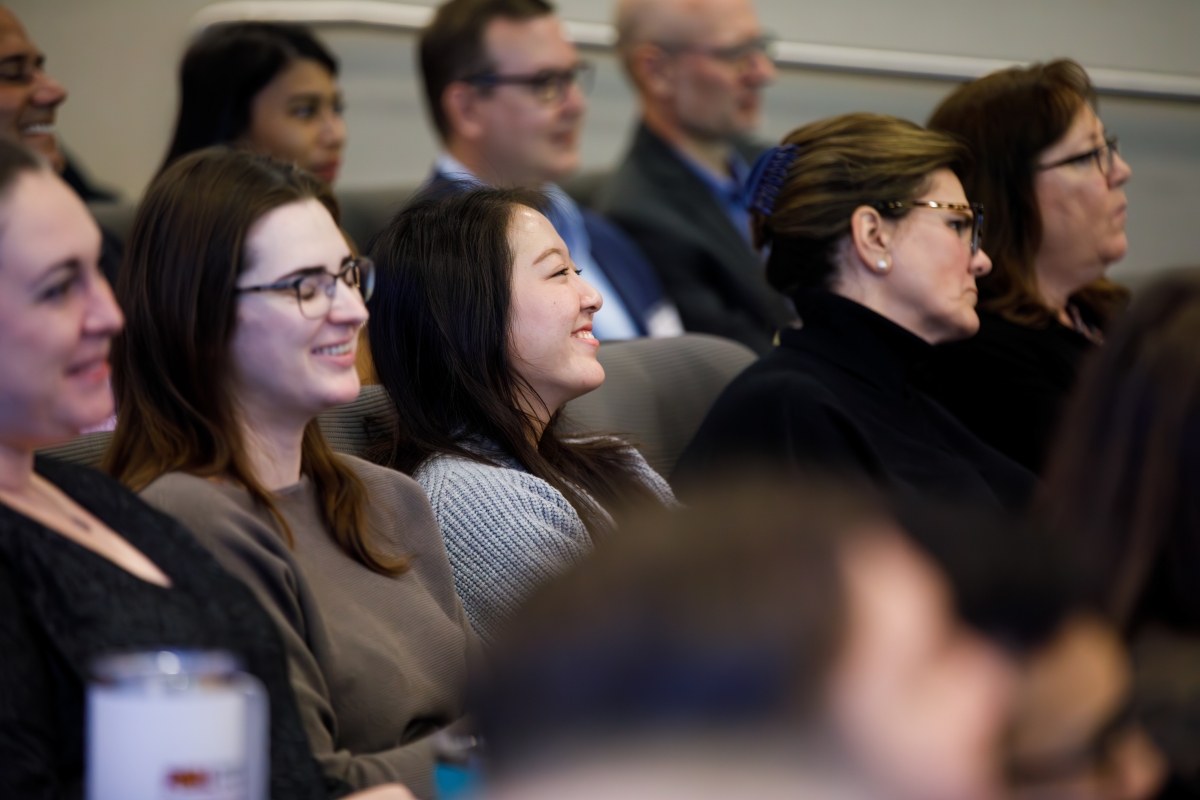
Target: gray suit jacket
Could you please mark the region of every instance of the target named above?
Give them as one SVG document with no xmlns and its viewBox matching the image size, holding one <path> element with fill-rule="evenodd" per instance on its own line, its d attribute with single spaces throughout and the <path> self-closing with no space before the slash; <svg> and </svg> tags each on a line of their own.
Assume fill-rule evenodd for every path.
<svg viewBox="0 0 1200 800">
<path fill-rule="evenodd" d="M 719 335 L 742 342 L 760 354 L 770 350 L 776 331 L 793 318 L 781 296 L 766 284 L 762 262 L 734 226 L 707 185 L 680 158 L 678 154 L 643 124 L 639 126 L 627 156 L 599 195 L 598 208 L 631 236 L 654 265 L 669 298 L 676 304 L 686 330 Z"/>
</svg>

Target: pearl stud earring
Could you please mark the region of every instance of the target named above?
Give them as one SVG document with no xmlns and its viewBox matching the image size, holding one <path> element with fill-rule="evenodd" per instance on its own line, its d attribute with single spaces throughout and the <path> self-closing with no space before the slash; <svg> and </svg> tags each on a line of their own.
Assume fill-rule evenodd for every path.
<svg viewBox="0 0 1200 800">
<path fill-rule="evenodd" d="M 878 271 L 883 272 L 887 271 L 889 267 L 888 263 L 885 259 L 881 259 L 877 262 L 876 267 Z"/>
</svg>

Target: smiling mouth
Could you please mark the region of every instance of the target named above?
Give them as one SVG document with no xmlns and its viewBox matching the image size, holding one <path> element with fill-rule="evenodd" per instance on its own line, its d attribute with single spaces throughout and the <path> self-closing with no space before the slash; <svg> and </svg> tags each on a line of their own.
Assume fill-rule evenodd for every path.
<svg viewBox="0 0 1200 800">
<path fill-rule="evenodd" d="M 53 123 L 38 123 L 20 127 L 21 135 L 26 136 L 51 135 L 56 132 L 56 125 Z"/>
<path fill-rule="evenodd" d="M 318 348 L 314 348 L 312 352 L 317 355 L 321 355 L 338 356 L 350 353 L 354 347 L 354 343 L 353 340 L 342 344 L 323 347 Z"/>
<path fill-rule="evenodd" d="M 571 338 L 594 340 L 595 338 L 590 330 L 583 330 L 575 332 L 571 336 Z"/>
</svg>

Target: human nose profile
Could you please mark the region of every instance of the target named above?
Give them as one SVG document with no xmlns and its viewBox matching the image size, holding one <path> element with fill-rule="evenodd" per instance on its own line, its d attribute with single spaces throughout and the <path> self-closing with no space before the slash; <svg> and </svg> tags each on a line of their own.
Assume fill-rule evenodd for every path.
<svg viewBox="0 0 1200 800">
<path fill-rule="evenodd" d="M 969 272 L 975 277 L 981 277 L 986 275 L 991 272 L 993 264 L 990 258 L 981 247 L 971 258 L 969 265 Z"/>
<path fill-rule="evenodd" d="M 42 107 L 54 107 L 60 104 L 66 99 L 68 92 L 64 86 L 39 68 L 35 71 L 34 86 L 32 94 L 32 101 L 35 106 Z"/>
<path fill-rule="evenodd" d="M 594 314 L 599 311 L 603 304 L 603 298 L 599 291 L 589 283 L 581 277 L 579 277 L 581 311 Z"/>
<path fill-rule="evenodd" d="M 360 290 L 347 285 L 344 280 L 337 280 L 327 319 L 333 324 L 356 325 L 363 325 L 369 317 L 369 313 L 367 309 Z"/>
<path fill-rule="evenodd" d="M 1113 153 L 1113 167 L 1109 175 L 1109 185 L 1114 188 L 1124 185 L 1132 176 L 1132 168 L 1123 158 L 1120 153 Z"/>
<path fill-rule="evenodd" d="M 756 52 L 751 56 L 752 60 L 750 68 L 747 72 L 747 79 L 750 84 L 756 87 L 762 86 L 770 83 L 776 75 L 776 67 L 767 52 Z"/>
<path fill-rule="evenodd" d="M 344 146 L 347 136 L 347 128 L 344 118 L 337 110 L 330 108 L 325 113 L 321 130 L 321 142 L 327 147 L 339 149 Z"/>
<path fill-rule="evenodd" d="M 587 109 L 587 97 L 582 86 L 577 79 L 567 84 L 560 111 L 563 115 L 574 117 L 582 117 Z"/>
<path fill-rule="evenodd" d="M 113 337 L 124 327 L 124 316 L 116 301 L 111 286 L 97 268 L 88 283 L 87 306 L 84 321 L 84 333 L 89 336 L 104 337 Z"/>
</svg>

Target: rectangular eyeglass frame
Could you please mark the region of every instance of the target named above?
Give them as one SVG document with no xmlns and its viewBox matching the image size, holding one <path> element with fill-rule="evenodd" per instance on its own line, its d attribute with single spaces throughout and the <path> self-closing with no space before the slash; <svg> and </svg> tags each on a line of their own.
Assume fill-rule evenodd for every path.
<svg viewBox="0 0 1200 800">
<path fill-rule="evenodd" d="M 982 203 L 975 202 L 967 203 L 941 203 L 933 201 L 891 201 L 877 205 L 880 210 L 886 209 L 895 210 L 909 208 L 928 208 L 966 212 L 971 212 L 973 221 L 973 226 L 970 247 L 972 256 L 977 254 L 981 246 L 984 220 L 984 207 Z"/>
</svg>

